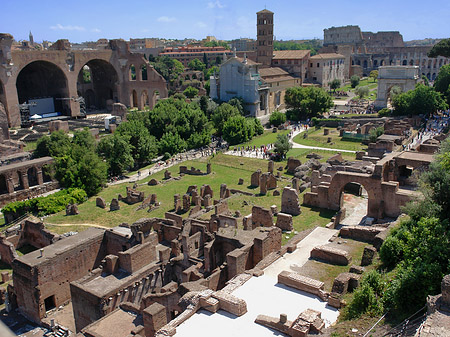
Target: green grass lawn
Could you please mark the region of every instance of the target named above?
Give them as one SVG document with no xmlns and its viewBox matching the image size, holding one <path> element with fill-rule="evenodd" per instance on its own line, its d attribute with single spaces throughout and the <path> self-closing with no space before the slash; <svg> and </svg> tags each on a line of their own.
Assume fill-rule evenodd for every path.
<svg viewBox="0 0 450 337">
<path fill-rule="evenodd" d="M 29 152 L 34 151 L 36 149 L 37 145 L 37 141 L 33 141 L 35 142 L 25 142 L 24 151 Z"/>
<path fill-rule="evenodd" d="M 253 138 L 251 141 L 233 146 L 230 146 L 230 150 L 239 147 L 246 146 L 244 147 L 249 146 L 253 147 L 254 146 L 259 147 L 262 145 L 266 145 L 274 143 L 276 141 L 277 135 L 281 134 L 285 134 L 289 133 L 290 130 L 282 130 L 275 133 L 272 132 L 272 130 L 265 130 L 263 134 L 259 136 Z"/>
<path fill-rule="evenodd" d="M 323 127 L 315 131 L 312 127 L 308 132 L 308 137 L 304 139 L 304 132 L 296 136 L 293 141 L 296 143 L 308 146 L 320 147 L 331 148 L 338 150 L 340 149 L 345 150 L 360 151 L 366 149 L 366 146 L 358 142 L 340 140 L 338 129 L 334 128 L 328 128 L 330 131 L 329 135 L 325 136 L 323 134 Z M 327 143 L 328 136 L 334 144 Z"/>
<path fill-rule="evenodd" d="M 95 206 L 96 195 L 78 207 L 80 214 L 71 216 L 66 216 L 64 211 L 56 214 L 45 219 L 48 228 L 57 233 L 64 233 L 70 231 L 81 231 L 89 228 L 84 224 L 97 225 L 107 227 L 114 227 L 124 222 L 131 224 L 138 219 L 146 217 L 164 217 L 164 212 L 173 211 L 173 194 L 184 194 L 190 185 L 196 185 L 200 188 L 204 184 L 209 184 L 214 192 L 214 199 L 218 199 L 219 187 L 223 182 L 230 188 L 237 189 L 255 194 L 255 196 L 246 196 L 239 194 L 232 195 L 228 200 L 229 209 L 234 213 L 238 210 L 244 216 L 251 213 L 252 205 L 258 205 L 268 208 L 272 205 L 277 205 L 279 210 L 281 206 L 281 196 L 273 196 L 273 190 L 263 196 L 259 195 L 259 189 L 250 187 L 250 178 L 252 173 L 258 169 L 267 172 L 268 160 L 238 157 L 219 154 L 210 160 L 212 164 L 212 174 L 203 176 L 195 176 L 185 175 L 179 180 L 173 180 L 153 186 L 148 186 L 147 183 L 152 177 L 162 182 L 164 173 L 160 172 L 139 181 L 140 185 L 138 189 L 145 192 L 146 197 L 152 193 L 156 193 L 161 206 L 157 209 L 149 213 L 145 210 L 135 211 L 139 204 L 130 205 L 120 202 L 121 210 L 113 212 Z M 295 231 L 299 231 L 317 226 L 325 226 L 336 212 L 301 206 L 302 214 L 293 218 Z M 110 186 L 99 193 L 108 203 L 119 194 L 125 195 L 126 186 L 133 185 L 124 183 L 119 185 Z M 206 172 L 206 157 L 201 160 L 185 162 L 181 165 L 193 166 Z M 286 179 L 279 180 L 277 189 L 281 190 L 290 183 L 290 176 L 286 175 Z M 173 178 L 178 175 L 180 164 L 169 168 Z M 293 236 L 295 232 L 283 234 L 283 243 Z M 286 166 L 285 162 L 275 163 L 275 169 Z M 238 185 L 239 177 L 244 179 L 244 185 Z M 306 152 L 301 153 L 299 158 L 305 158 Z M 58 226 L 58 224 L 72 224 L 69 226 Z M 211 214 L 206 214 L 204 218 L 209 218 Z M 185 213 L 182 217 L 187 217 L 189 213 Z M 303 196 L 299 199 L 302 203 Z M 240 227 L 243 221 L 239 221 Z"/>
</svg>

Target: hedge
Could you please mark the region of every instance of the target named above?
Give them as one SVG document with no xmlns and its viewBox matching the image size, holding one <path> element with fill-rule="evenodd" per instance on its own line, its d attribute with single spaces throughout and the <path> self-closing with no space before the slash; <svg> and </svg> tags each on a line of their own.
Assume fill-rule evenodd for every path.
<svg viewBox="0 0 450 337">
<path fill-rule="evenodd" d="M 3 207 L 2 212 L 7 220 L 11 221 L 27 213 L 31 213 L 38 216 L 42 216 L 56 213 L 64 209 L 69 204 L 81 203 L 87 200 L 87 193 L 82 189 L 72 188 L 70 189 L 66 189 L 44 197 L 39 197 L 28 200 L 12 202 Z"/>
</svg>

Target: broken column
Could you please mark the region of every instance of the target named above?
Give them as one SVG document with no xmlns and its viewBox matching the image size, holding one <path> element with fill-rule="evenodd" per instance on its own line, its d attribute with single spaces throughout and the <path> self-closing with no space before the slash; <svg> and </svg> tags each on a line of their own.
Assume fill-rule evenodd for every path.
<svg viewBox="0 0 450 337">
<path fill-rule="evenodd" d="M 180 196 L 179 194 L 175 194 L 174 197 L 174 211 L 176 212 L 180 212 L 181 210 L 182 205 L 181 202 Z"/>
<path fill-rule="evenodd" d="M 272 174 L 273 174 L 274 168 L 274 163 L 271 159 L 268 163 L 268 172 Z"/>
<path fill-rule="evenodd" d="M 285 231 L 292 231 L 293 229 L 293 224 L 292 215 L 283 213 L 278 213 L 277 215 L 277 219 L 276 226 L 282 230 Z"/>
<path fill-rule="evenodd" d="M 185 212 L 189 211 L 191 203 L 190 199 L 190 195 L 188 194 L 184 194 L 183 197 L 183 211 Z"/>
<path fill-rule="evenodd" d="M 259 187 L 260 181 L 261 170 L 258 170 L 252 174 L 251 177 L 251 186 L 254 187 Z"/>
<path fill-rule="evenodd" d="M 292 188 L 286 187 L 283 189 L 281 207 L 281 212 L 296 216 L 300 214 L 301 212 L 298 198 L 298 194 L 296 190 Z"/>
<path fill-rule="evenodd" d="M 267 173 L 265 173 L 260 175 L 260 180 L 259 184 L 260 190 L 260 194 L 265 195 L 267 192 L 267 185 L 269 177 L 269 174 Z"/>
</svg>

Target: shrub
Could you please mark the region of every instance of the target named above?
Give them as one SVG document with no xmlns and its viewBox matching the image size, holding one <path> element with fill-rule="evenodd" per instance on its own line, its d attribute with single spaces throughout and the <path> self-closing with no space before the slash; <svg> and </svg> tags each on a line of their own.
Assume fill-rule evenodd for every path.
<svg viewBox="0 0 450 337">
<path fill-rule="evenodd" d="M 384 117 L 391 116 L 392 112 L 391 110 L 387 108 L 385 108 L 381 109 L 378 113 L 379 118 L 380 117 Z"/>
<path fill-rule="evenodd" d="M 5 215 L 5 219 L 13 220 L 23 215 L 28 212 L 39 216 L 43 216 L 56 213 L 65 209 L 66 205 L 84 202 L 87 198 L 87 193 L 82 189 L 75 188 L 71 189 L 65 189 L 45 197 L 38 197 L 33 199 L 22 201 L 18 201 L 7 204 L 1 211 Z"/>
<path fill-rule="evenodd" d="M 360 77 L 356 75 L 352 75 L 350 79 L 351 83 L 351 87 L 353 88 L 357 88 L 355 87 L 358 86 L 360 81 Z"/>
<path fill-rule="evenodd" d="M 380 257 L 385 267 L 390 268 L 394 268 L 398 262 L 400 262 L 403 256 L 403 246 L 400 240 L 395 236 L 391 236 L 393 235 L 387 237 L 380 249 Z"/>
<path fill-rule="evenodd" d="M 286 119 L 286 115 L 283 113 L 278 111 L 274 111 L 271 115 L 269 119 L 269 123 L 274 126 L 277 127 L 282 124 L 285 123 Z"/>
</svg>

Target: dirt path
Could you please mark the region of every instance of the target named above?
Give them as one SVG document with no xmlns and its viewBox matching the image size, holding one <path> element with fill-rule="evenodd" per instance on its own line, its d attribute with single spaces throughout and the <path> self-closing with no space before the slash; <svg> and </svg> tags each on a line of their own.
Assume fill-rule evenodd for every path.
<svg viewBox="0 0 450 337">
<path fill-rule="evenodd" d="M 91 224 L 83 223 L 71 224 L 67 223 L 65 224 L 61 224 L 45 223 L 45 225 L 54 226 L 66 227 L 75 226 L 82 226 L 93 227 L 105 229 L 109 229 L 112 227 L 108 227 L 96 224 Z"/>
</svg>

